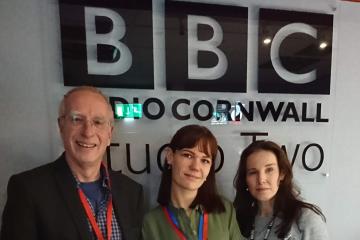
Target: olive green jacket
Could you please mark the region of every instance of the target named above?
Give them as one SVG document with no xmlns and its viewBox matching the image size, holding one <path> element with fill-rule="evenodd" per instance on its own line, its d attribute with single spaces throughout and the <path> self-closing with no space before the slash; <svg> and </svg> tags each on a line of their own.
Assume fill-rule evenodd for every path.
<svg viewBox="0 0 360 240">
<path fill-rule="evenodd" d="M 235 211 L 231 203 L 227 200 L 223 199 L 223 201 L 226 211 L 221 213 L 210 213 L 208 216 L 208 240 L 240 240 L 245 239 L 241 234 L 237 223 Z M 162 209 L 160 205 L 147 213 L 144 219 L 142 230 L 142 235 L 144 240 L 177 240 L 179 239 Z M 198 224 L 201 212 L 202 212 L 201 207 L 197 207 L 192 214 L 191 213 L 189 218 L 185 213 L 184 209 L 177 209 L 171 205 L 169 209 L 173 212 L 179 223 L 181 231 L 185 234 L 188 240 L 198 240 Z"/>
</svg>

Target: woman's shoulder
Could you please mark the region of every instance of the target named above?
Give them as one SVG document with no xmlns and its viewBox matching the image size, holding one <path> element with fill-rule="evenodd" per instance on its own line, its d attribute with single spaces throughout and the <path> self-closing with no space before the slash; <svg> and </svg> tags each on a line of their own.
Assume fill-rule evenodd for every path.
<svg viewBox="0 0 360 240">
<path fill-rule="evenodd" d="M 298 224 L 301 225 L 310 225 L 318 222 L 319 223 L 324 223 L 324 221 L 321 215 L 320 215 L 313 210 L 309 208 L 302 208 L 300 218 L 299 216 Z"/>
<path fill-rule="evenodd" d="M 300 216 L 297 222 L 297 226 L 300 232 L 302 233 L 303 239 L 314 239 L 325 240 L 329 239 L 328 233 L 325 221 L 324 220 L 321 215 L 320 215 L 313 210 L 309 208 L 303 208 Z"/>
<path fill-rule="evenodd" d="M 157 207 L 153 208 L 146 213 L 144 217 L 144 221 L 150 221 L 155 218 L 157 218 L 164 213 L 163 212 L 163 211 L 161 206 L 159 204 Z"/>
<path fill-rule="evenodd" d="M 230 200 L 223 196 L 220 196 L 221 199 L 225 206 L 226 205 L 231 205 L 232 207 L 232 202 Z"/>
<path fill-rule="evenodd" d="M 234 208 L 232 202 L 230 200 L 223 196 L 220 196 L 221 200 L 224 205 L 226 211 L 232 211 Z"/>
<path fill-rule="evenodd" d="M 143 218 L 142 233 L 142 239 L 145 240 L 171 239 L 176 239 L 176 234 L 175 236 L 172 229 L 167 223 L 167 221 L 161 206 L 157 206 L 146 213 L 144 219 Z"/>
</svg>

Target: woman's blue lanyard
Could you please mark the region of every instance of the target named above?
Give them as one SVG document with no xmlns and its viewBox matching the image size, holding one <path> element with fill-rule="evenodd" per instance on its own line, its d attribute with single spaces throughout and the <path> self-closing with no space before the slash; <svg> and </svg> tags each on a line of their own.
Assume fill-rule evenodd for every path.
<svg viewBox="0 0 360 240">
<path fill-rule="evenodd" d="M 183 232 L 181 232 L 179 223 L 176 218 L 174 214 L 169 208 L 168 205 L 167 207 L 163 207 L 163 210 L 167 218 L 170 222 L 174 229 L 176 233 L 179 237 L 181 239 L 186 239 L 186 238 Z M 203 236 L 208 234 L 207 233 L 207 221 L 204 221 L 204 214 L 203 212 L 200 216 L 200 218 L 198 228 L 198 240 L 203 240 L 207 238 L 207 236 Z M 204 234 L 204 226 L 205 224 L 206 232 L 205 234 Z"/>
<path fill-rule="evenodd" d="M 267 240 L 269 236 L 271 230 L 275 221 L 275 215 L 269 223 L 267 227 L 266 234 L 265 232 L 264 240 Z M 255 224 L 253 224 L 250 237 L 250 240 L 254 240 L 255 234 Z"/>
</svg>

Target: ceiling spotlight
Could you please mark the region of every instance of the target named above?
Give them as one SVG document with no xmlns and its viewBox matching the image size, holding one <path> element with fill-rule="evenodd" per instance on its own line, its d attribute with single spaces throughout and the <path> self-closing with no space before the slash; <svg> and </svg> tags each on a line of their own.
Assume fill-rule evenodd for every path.
<svg viewBox="0 0 360 240">
<path fill-rule="evenodd" d="M 271 39 L 269 38 L 265 38 L 263 41 L 263 43 L 267 45 L 267 44 L 271 43 Z"/>
<path fill-rule="evenodd" d="M 325 42 L 321 42 L 319 46 L 320 49 L 325 49 L 327 47 L 327 43 Z"/>
</svg>

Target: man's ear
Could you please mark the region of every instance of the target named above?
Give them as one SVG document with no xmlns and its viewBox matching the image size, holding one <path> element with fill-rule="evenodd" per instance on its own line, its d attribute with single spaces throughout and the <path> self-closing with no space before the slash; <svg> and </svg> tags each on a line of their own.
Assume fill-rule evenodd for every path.
<svg viewBox="0 0 360 240">
<path fill-rule="evenodd" d="M 111 126 L 111 128 L 109 132 L 109 133 L 108 145 L 106 146 L 110 146 L 111 145 L 111 141 L 114 128 L 114 126 Z"/>
<path fill-rule="evenodd" d="M 63 131 L 63 124 L 64 124 L 61 118 L 60 117 L 57 119 L 58 127 L 61 134 Z"/>
</svg>

